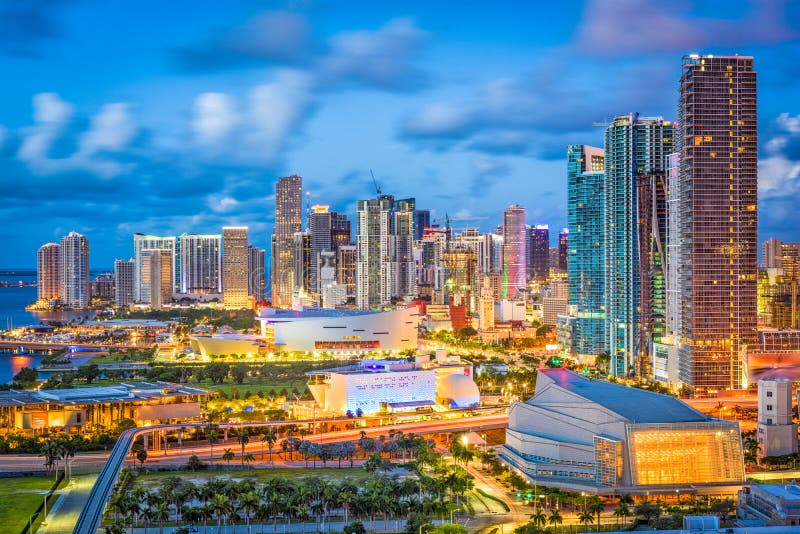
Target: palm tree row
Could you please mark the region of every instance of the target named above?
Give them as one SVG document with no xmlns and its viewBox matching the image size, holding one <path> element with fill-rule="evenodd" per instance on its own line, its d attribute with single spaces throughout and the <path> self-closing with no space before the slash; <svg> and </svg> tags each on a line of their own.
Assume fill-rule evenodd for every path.
<svg viewBox="0 0 800 534">
<path fill-rule="evenodd" d="M 148 491 L 139 487 L 128 493 L 120 492 L 114 495 L 108 505 L 115 522 L 129 525 L 138 524 L 146 529 L 156 526 L 161 530 L 167 522 L 202 524 L 204 533 L 208 522 L 216 523 L 217 527 L 244 523 L 249 528 L 252 522 L 271 524 L 314 521 L 317 531 L 324 531 L 326 524 L 333 520 L 383 521 L 385 528 L 390 520 L 404 520 L 411 513 L 445 517 L 472 486 L 468 475 L 459 467 L 441 468 L 436 465 L 430 475 L 400 479 L 394 476 L 372 475 L 361 485 L 349 479 L 336 483 L 317 477 L 303 479 L 273 478 L 261 483 L 248 479 L 240 481 L 213 478 L 202 484 L 196 485 L 178 477 L 167 477 L 158 489 Z"/>
<path fill-rule="evenodd" d="M 79 448 L 78 443 L 74 440 L 67 437 L 61 437 L 57 438 L 52 438 L 48 439 L 42 443 L 40 455 L 44 457 L 44 465 L 49 475 L 55 470 L 55 475 L 58 476 L 58 462 L 64 462 L 64 468 L 66 472 L 67 461 L 74 457 Z"/>
</svg>

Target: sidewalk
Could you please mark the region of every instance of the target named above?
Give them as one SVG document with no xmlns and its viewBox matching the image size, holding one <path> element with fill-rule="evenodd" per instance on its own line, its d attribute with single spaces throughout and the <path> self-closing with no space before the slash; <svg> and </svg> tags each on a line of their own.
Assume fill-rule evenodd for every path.
<svg viewBox="0 0 800 534">
<path fill-rule="evenodd" d="M 97 474 L 73 476 L 71 483 L 58 491 L 62 492 L 48 514 L 46 525 L 40 526 L 36 533 L 43 534 L 72 534 L 74 526 L 85 503 L 88 495 L 96 480 Z"/>
</svg>

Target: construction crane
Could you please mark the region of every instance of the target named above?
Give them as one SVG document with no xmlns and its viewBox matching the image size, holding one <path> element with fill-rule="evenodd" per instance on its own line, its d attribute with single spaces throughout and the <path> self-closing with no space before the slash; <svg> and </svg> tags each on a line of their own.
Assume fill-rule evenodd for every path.
<svg viewBox="0 0 800 534">
<path fill-rule="evenodd" d="M 376 189 L 377 197 L 380 197 L 382 193 L 380 188 L 376 180 L 373 172 L 370 168 L 370 172 L 375 189 Z"/>
</svg>

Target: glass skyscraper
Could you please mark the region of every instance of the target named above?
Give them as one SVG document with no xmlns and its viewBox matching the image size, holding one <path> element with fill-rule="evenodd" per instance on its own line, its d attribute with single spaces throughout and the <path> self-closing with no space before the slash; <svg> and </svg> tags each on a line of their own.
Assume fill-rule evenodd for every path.
<svg viewBox="0 0 800 534">
<path fill-rule="evenodd" d="M 644 118 L 635 113 L 615 118 L 605 131 L 604 249 L 606 266 L 605 279 L 606 333 L 606 346 L 611 359 L 610 372 L 614 375 L 624 376 L 633 373 L 646 374 L 649 366 L 649 347 L 643 347 L 641 336 L 641 271 L 639 232 L 639 200 L 638 184 L 648 176 L 665 174 L 668 154 L 674 150 L 674 126 L 661 118 Z"/>
<path fill-rule="evenodd" d="M 575 310 L 572 331 L 570 353 L 579 356 L 595 356 L 605 351 L 605 332 L 604 277 L 605 269 L 603 216 L 604 212 L 604 149 L 583 145 L 569 145 L 567 149 L 568 171 L 568 225 L 571 230 L 568 245 L 568 261 L 569 303 Z"/>
</svg>

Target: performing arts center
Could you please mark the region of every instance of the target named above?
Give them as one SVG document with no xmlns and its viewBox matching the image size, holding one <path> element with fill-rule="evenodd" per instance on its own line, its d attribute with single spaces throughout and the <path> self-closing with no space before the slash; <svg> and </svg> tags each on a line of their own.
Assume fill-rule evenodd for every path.
<svg viewBox="0 0 800 534">
<path fill-rule="evenodd" d="M 745 478 L 740 430 L 737 422 L 709 418 L 677 398 L 600 380 L 594 380 L 565 369 L 546 369 L 539 372 L 534 396 L 525 402 L 515 404 L 510 412 L 505 446 L 500 451 L 500 458 L 533 483 L 574 491 L 598 494 L 669 495 L 693 494 L 719 496 L 735 494 L 743 485 Z"/>
</svg>

